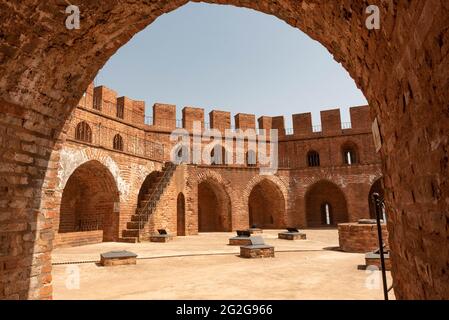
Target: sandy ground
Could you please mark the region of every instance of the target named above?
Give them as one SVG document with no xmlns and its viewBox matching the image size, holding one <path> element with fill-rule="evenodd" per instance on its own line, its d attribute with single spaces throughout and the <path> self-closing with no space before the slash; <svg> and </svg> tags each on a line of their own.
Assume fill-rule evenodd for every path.
<svg viewBox="0 0 449 320">
<path fill-rule="evenodd" d="M 179 237 L 169 243 L 142 243 L 136 244 L 114 243 L 105 243 L 74 248 L 62 248 L 53 250 L 53 282 L 55 299 L 217 299 L 221 300 L 238 299 L 383 299 L 380 272 L 375 273 L 357 269 L 358 265 L 364 264 L 364 255 L 339 252 L 334 249 L 339 246 L 337 230 L 306 230 L 308 241 L 290 241 L 277 239 L 277 230 L 265 230 L 263 236 L 267 244 L 275 246 L 276 257 L 263 259 L 245 259 L 238 257 L 239 247 L 227 246 L 228 240 L 234 233 L 205 233 L 197 236 Z M 139 255 L 138 265 L 109 267 L 101 267 L 96 264 L 100 254 L 112 250 L 129 250 Z M 391 277 L 388 271 L 388 281 L 391 285 Z"/>
</svg>

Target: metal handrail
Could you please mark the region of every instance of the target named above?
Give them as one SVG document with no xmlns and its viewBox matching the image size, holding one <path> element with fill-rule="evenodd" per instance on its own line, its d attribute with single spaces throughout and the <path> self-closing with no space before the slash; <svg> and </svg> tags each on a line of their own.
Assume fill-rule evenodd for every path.
<svg viewBox="0 0 449 320">
<path fill-rule="evenodd" d="M 170 162 L 167 169 L 164 173 L 161 179 L 157 185 L 147 201 L 145 201 L 145 206 L 141 209 L 139 209 L 138 214 L 139 218 L 138 239 L 140 241 L 141 232 L 144 227 L 145 223 L 149 220 L 149 214 L 150 216 L 149 210 L 150 204 L 152 209 L 154 209 L 153 200 L 154 202 L 156 197 L 161 195 L 165 186 L 164 184 L 167 182 L 176 168 L 176 165 Z M 143 215 L 145 218 L 145 220 L 142 219 Z"/>
</svg>

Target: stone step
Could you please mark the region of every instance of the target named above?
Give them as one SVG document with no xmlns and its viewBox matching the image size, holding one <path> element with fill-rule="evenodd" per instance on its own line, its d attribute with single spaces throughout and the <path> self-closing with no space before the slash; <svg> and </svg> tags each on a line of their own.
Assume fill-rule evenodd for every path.
<svg viewBox="0 0 449 320">
<path fill-rule="evenodd" d="M 139 227 L 139 221 L 131 221 L 127 222 L 127 229 L 138 229 Z M 142 225 L 144 224 L 142 220 Z"/>
<path fill-rule="evenodd" d="M 152 198 L 153 192 L 156 189 L 154 188 L 150 188 L 148 193 L 143 196 L 143 200 L 146 201 L 150 200 L 151 196 Z"/>
<path fill-rule="evenodd" d="M 155 202 L 153 201 L 140 201 L 138 205 L 137 209 L 141 210 L 142 208 L 147 207 L 147 203 L 149 208 L 149 206 L 150 206 L 152 202 Z"/>
<path fill-rule="evenodd" d="M 123 238 L 134 237 L 139 237 L 139 230 L 137 229 L 129 229 L 127 230 L 123 230 L 122 232 L 122 236 Z"/>
<path fill-rule="evenodd" d="M 123 237 L 118 239 L 118 242 L 129 243 L 136 243 L 138 242 L 138 238 L 136 237 Z"/>
<path fill-rule="evenodd" d="M 146 218 L 145 216 L 141 216 L 141 215 L 136 214 L 131 216 L 131 221 L 135 222 L 142 221 L 142 222 L 146 222 Z"/>
</svg>

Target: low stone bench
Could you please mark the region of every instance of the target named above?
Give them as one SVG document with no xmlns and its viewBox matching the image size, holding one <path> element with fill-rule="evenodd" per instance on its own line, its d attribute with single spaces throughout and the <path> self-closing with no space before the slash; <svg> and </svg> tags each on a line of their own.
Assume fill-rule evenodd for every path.
<svg viewBox="0 0 449 320">
<path fill-rule="evenodd" d="M 137 254 L 127 251 L 109 251 L 111 252 L 104 253 L 100 255 L 101 259 L 100 261 L 100 265 L 105 266 L 131 265 L 135 265 L 136 264 Z"/>
<path fill-rule="evenodd" d="M 159 229 L 158 232 L 158 234 L 151 235 L 150 238 L 150 242 L 154 242 L 165 243 L 170 241 L 174 239 L 173 235 L 168 234 L 166 230 L 164 229 Z"/>
<path fill-rule="evenodd" d="M 279 239 L 288 240 L 306 240 L 306 234 L 301 232 L 296 228 L 288 228 L 286 229 L 289 231 L 285 232 L 278 233 L 278 237 Z"/>
<path fill-rule="evenodd" d="M 266 245 L 264 242 L 263 238 L 259 236 L 252 236 L 251 238 L 250 236 L 251 244 L 252 245 L 245 246 L 241 246 L 240 249 L 240 256 L 244 258 L 260 258 L 275 257 L 274 248 L 273 246 Z"/>
<path fill-rule="evenodd" d="M 250 240 L 251 233 L 247 230 L 238 230 L 237 232 L 237 236 L 229 239 L 229 245 L 235 245 L 244 246 L 251 245 L 251 238 Z"/>
<path fill-rule="evenodd" d="M 380 271 L 381 267 L 381 258 L 380 251 L 378 248 L 378 250 L 371 252 L 365 254 L 365 264 L 367 268 L 370 266 L 376 266 Z M 391 264 L 389 251 L 388 249 L 384 249 L 385 270 L 390 271 L 391 269 Z"/>
</svg>

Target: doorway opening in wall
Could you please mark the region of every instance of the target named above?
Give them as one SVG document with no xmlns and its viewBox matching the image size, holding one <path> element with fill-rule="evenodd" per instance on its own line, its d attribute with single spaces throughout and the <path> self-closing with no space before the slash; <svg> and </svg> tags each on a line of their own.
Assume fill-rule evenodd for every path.
<svg viewBox="0 0 449 320">
<path fill-rule="evenodd" d="M 285 211 L 285 199 L 279 187 L 273 182 L 267 179 L 264 179 L 253 187 L 249 196 L 248 203 L 249 225 L 267 229 L 279 229 L 285 227 L 284 217 Z"/>
<path fill-rule="evenodd" d="M 206 180 L 198 184 L 198 232 L 228 232 L 232 230 L 232 224 L 231 205 L 228 193 L 226 191 L 222 185 L 218 182 L 213 180 Z"/>
<path fill-rule="evenodd" d="M 185 236 L 186 234 L 186 227 L 185 222 L 186 224 L 185 211 L 185 198 L 183 193 L 179 193 L 177 199 L 177 235 L 180 236 Z"/>
<path fill-rule="evenodd" d="M 331 207 L 329 203 L 326 202 L 322 204 L 321 209 L 321 213 L 322 219 L 321 224 L 327 226 L 333 225 L 332 224 L 332 220 L 333 222 Z"/>
<path fill-rule="evenodd" d="M 322 180 L 312 185 L 307 191 L 305 196 L 305 200 L 307 224 L 308 227 L 328 227 L 335 226 L 340 223 L 350 222 L 349 220 L 346 197 L 340 187 L 334 183 L 327 180 Z"/>
</svg>

